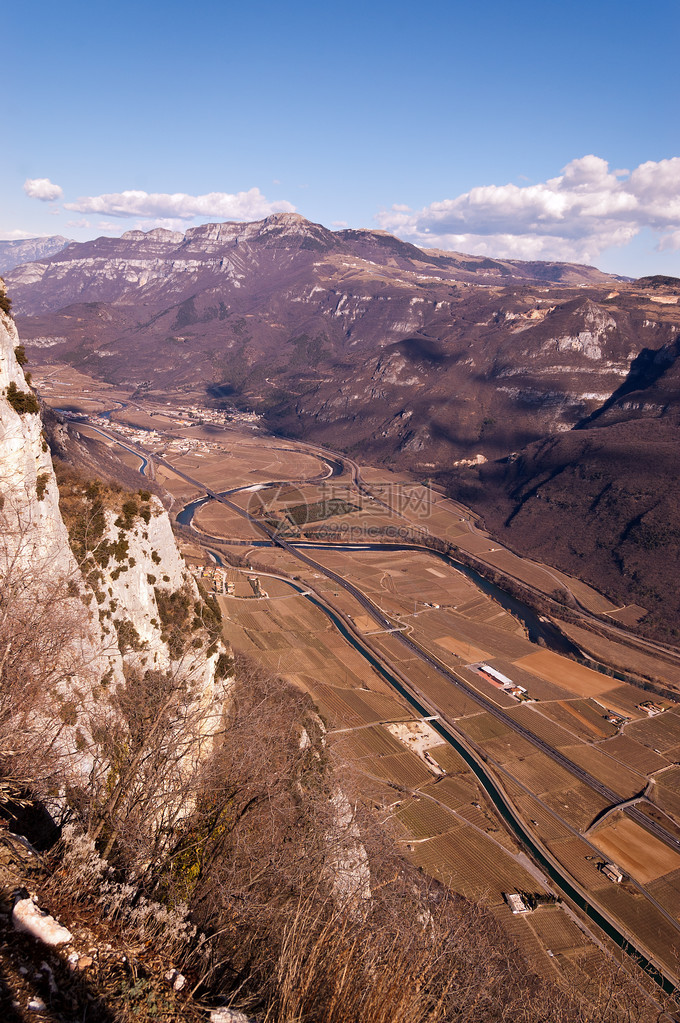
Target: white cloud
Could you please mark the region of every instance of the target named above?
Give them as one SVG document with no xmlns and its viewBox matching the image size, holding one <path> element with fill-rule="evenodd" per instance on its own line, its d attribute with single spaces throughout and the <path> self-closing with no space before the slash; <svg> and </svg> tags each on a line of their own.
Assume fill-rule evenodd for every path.
<svg viewBox="0 0 680 1023">
<path fill-rule="evenodd" d="M 626 246 L 643 228 L 650 228 L 661 234 L 660 249 L 677 248 L 680 237 L 680 158 L 645 162 L 632 171 L 620 170 L 610 171 L 606 161 L 592 154 L 570 162 L 559 176 L 538 184 L 518 186 L 514 184 L 479 186 L 455 198 L 437 201 L 417 212 L 400 204 L 380 213 L 376 218 L 381 227 L 412 240 L 418 245 L 524 259 L 554 259 L 592 262 L 605 248 Z"/>
<path fill-rule="evenodd" d="M 0 229 L 0 240 L 19 240 L 30 239 L 38 237 L 49 237 L 46 234 L 34 231 L 26 231 L 19 229 L 8 230 L 4 231 Z"/>
<path fill-rule="evenodd" d="M 269 201 L 256 187 L 246 191 L 233 194 L 217 192 L 196 196 L 180 193 L 149 193 L 139 190 L 134 190 L 81 198 L 74 202 L 64 204 L 66 209 L 87 214 L 102 214 L 107 216 L 149 218 L 155 222 L 159 220 L 188 220 L 200 217 L 213 217 L 229 220 L 258 220 L 276 212 L 294 212 L 295 207 L 285 200 Z"/>
<path fill-rule="evenodd" d="M 134 225 L 134 229 L 140 230 L 146 232 L 157 228 L 161 228 L 172 231 L 185 233 L 187 226 L 186 222 L 180 218 L 160 218 L 148 219 L 139 219 Z"/>
<path fill-rule="evenodd" d="M 62 197 L 63 191 L 61 187 L 53 183 L 47 178 L 40 178 L 36 179 L 28 179 L 24 182 L 23 189 L 28 197 L 44 201 L 54 201 Z"/>
<path fill-rule="evenodd" d="M 680 229 L 663 236 L 657 247 L 657 251 L 669 251 L 667 250 L 675 251 L 680 250 Z"/>
</svg>

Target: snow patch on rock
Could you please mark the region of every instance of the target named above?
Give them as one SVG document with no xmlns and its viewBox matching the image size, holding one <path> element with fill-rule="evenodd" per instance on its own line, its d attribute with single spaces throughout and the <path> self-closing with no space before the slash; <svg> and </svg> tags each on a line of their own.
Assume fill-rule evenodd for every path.
<svg viewBox="0 0 680 1023">
<path fill-rule="evenodd" d="M 63 927 L 51 916 L 45 912 L 40 910 L 30 897 L 19 900 L 15 905 L 12 914 L 12 922 L 16 931 L 29 934 L 37 940 L 49 946 L 57 946 L 69 943 L 73 937 L 70 931 Z"/>
</svg>

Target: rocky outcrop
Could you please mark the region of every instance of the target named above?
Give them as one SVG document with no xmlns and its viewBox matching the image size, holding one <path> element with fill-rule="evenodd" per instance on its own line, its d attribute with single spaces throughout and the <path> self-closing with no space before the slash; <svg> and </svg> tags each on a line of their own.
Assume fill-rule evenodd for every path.
<svg viewBox="0 0 680 1023">
<path fill-rule="evenodd" d="M 14 605 L 12 615 L 31 614 L 39 605 L 58 602 L 61 614 L 72 621 L 69 641 L 54 652 L 47 677 L 63 700 L 68 680 L 75 689 L 88 688 L 93 679 L 111 669 L 112 675 L 122 680 L 122 668 L 116 651 L 109 651 L 96 622 L 83 605 L 86 587 L 69 544 L 69 537 L 59 510 L 59 494 L 48 446 L 44 438 L 38 403 L 20 365 L 23 355 L 14 323 L 6 314 L 0 313 L 0 488 L 1 494 L 0 525 L 0 575 L 5 616 L 9 605 Z"/>
</svg>

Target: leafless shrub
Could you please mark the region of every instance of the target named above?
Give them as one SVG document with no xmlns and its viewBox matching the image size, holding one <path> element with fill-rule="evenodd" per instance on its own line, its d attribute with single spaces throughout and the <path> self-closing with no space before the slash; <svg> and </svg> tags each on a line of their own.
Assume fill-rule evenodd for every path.
<svg viewBox="0 0 680 1023">
<path fill-rule="evenodd" d="M 180 958 L 197 936 L 197 929 L 190 921 L 186 904 L 179 903 L 171 907 L 145 897 L 138 885 L 118 880 L 110 864 L 100 856 L 91 837 L 71 824 L 63 829 L 59 848 L 54 855 L 58 858 L 58 865 L 46 890 L 52 889 L 62 898 L 68 898 L 100 907 L 102 914 L 118 925 L 123 934 L 154 945 L 155 950 L 173 959 Z"/>
<path fill-rule="evenodd" d="M 267 1023 L 392 1023 L 444 1023 L 631 1023 L 649 1018 L 649 1002 L 627 974 L 613 969 L 588 990 L 568 990 L 535 977 L 516 947 L 491 914 L 455 895 L 404 862 L 351 777 L 337 778 L 312 706 L 304 695 L 240 659 L 236 664 L 237 683 L 223 741 L 204 778 L 203 798 L 175 850 L 170 891 L 188 899 L 194 920 L 205 930 L 211 958 L 202 976 L 204 992 L 219 990 L 248 1010 L 263 1013 Z M 329 864 L 347 861 L 358 831 L 370 865 L 371 899 L 341 898 L 329 872 Z M 352 828 L 338 828 L 334 794 L 339 783 L 352 812 Z"/>
<path fill-rule="evenodd" d="M 201 678 L 188 679 L 180 670 L 167 672 L 127 669 L 125 683 L 118 686 L 106 702 L 93 709 L 91 723 L 94 742 L 93 765 L 88 784 L 73 794 L 80 817 L 87 825 L 93 839 L 99 842 L 105 860 L 114 854 L 116 862 L 138 872 L 162 873 L 166 856 L 176 841 L 177 828 L 194 806 L 202 783 L 203 764 L 216 740 L 221 710 L 202 698 L 199 688 Z"/>
</svg>

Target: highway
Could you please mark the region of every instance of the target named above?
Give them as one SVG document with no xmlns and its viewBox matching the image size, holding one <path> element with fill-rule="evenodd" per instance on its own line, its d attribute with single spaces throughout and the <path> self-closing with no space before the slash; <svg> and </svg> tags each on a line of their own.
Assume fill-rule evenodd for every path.
<svg viewBox="0 0 680 1023">
<path fill-rule="evenodd" d="M 509 715 L 501 708 L 488 700 L 470 685 L 453 670 L 448 668 L 409 636 L 400 631 L 393 631 L 394 638 L 487 712 L 535 746 L 539 750 L 605 799 L 609 804 L 623 804 L 628 798 L 611 789 Z M 389 618 L 360 590 L 352 583 L 310 557 L 301 550 L 224 496 L 207 488 L 199 482 L 176 469 L 162 459 L 155 459 L 187 481 L 203 489 L 208 496 L 230 508 L 234 512 L 250 521 L 254 526 L 266 534 L 269 540 L 315 571 L 324 575 L 351 595 L 381 628 L 393 630 L 398 623 Z M 624 808 L 624 812 L 641 826 L 680 853 L 680 840 L 665 830 L 661 825 L 647 817 L 634 806 L 629 805 Z"/>
<path fill-rule="evenodd" d="M 680 651 L 672 646 L 631 634 L 626 629 L 603 616 L 597 616 L 586 607 L 573 594 L 577 607 L 571 611 L 584 621 L 597 624 L 598 628 L 604 630 L 613 638 L 652 654 L 658 655 L 676 662 L 680 662 Z M 358 464 L 348 456 L 309 444 L 304 444 L 305 449 L 311 452 L 317 451 L 344 462 L 350 470 L 352 481 L 358 490 L 373 501 L 380 504 L 394 514 L 401 515 L 398 510 L 382 501 L 373 494 L 361 475 L 361 470 Z M 506 573 L 526 590 L 545 599 L 546 593 L 525 581 Z M 490 565 L 466 550 L 466 556 L 479 567 L 480 571 L 488 571 Z M 471 520 L 466 520 L 468 527 L 472 533 L 482 536 L 486 535 L 475 527 Z M 541 569 L 551 574 L 547 566 L 535 563 Z M 553 577 L 558 585 L 565 586 L 564 580 Z M 429 530 L 425 529 L 420 531 L 429 535 Z M 460 504 L 461 510 L 469 511 Z"/>
<path fill-rule="evenodd" d="M 548 874 L 576 904 L 629 954 L 633 956 L 667 992 L 674 990 L 675 982 L 647 950 L 642 954 L 633 935 L 622 932 L 620 924 L 592 900 L 588 893 L 527 829 L 514 807 L 485 765 L 483 751 L 476 750 L 474 745 L 438 707 L 408 679 L 381 655 L 376 655 L 366 643 L 323 599 L 307 595 L 310 600 L 326 613 L 345 636 L 413 707 L 421 717 L 436 718 L 430 722 L 437 732 L 461 754 L 480 781 L 500 813 L 511 826 L 515 834 Z M 393 624 L 363 593 L 336 573 L 303 554 L 226 498 L 204 488 L 209 495 L 250 520 L 264 530 L 272 541 L 349 592 L 378 624 L 391 628 Z M 395 638 L 406 641 L 406 646 L 452 682 L 461 688 L 486 710 L 498 710 L 504 721 L 507 716 L 433 658 L 402 633 L 395 633 Z M 519 725 L 518 731 L 550 755 L 556 751 Z M 560 759 L 587 781 L 591 776 L 560 754 Z M 677 929 L 678 925 L 661 907 L 657 907 Z M 621 797 L 612 793 L 614 800 L 621 802 Z"/>
<path fill-rule="evenodd" d="M 523 738 L 601 796 L 611 805 L 627 803 L 627 798 L 613 790 L 531 731 L 477 691 L 453 670 L 446 666 L 402 631 L 393 631 L 394 638 L 484 710 Z M 169 470 L 249 522 L 272 542 L 315 571 L 324 575 L 351 595 L 381 628 L 392 630 L 399 624 L 389 618 L 357 587 L 337 573 L 314 560 L 297 547 L 229 499 L 227 494 L 247 491 L 251 487 L 239 487 L 223 493 L 219 493 L 207 487 L 200 481 L 186 474 L 161 457 L 139 448 L 143 455 Z M 676 851 L 680 853 L 680 840 L 666 830 L 662 825 L 646 816 L 634 805 L 627 805 L 622 809 L 632 820 Z M 343 456 L 352 473 L 353 481 L 368 494 L 357 463 Z M 329 477 L 321 475 L 307 480 L 287 481 L 286 486 L 317 482 Z M 283 486 L 285 481 L 272 481 L 262 487 Z M 326 449 L 317 449 L 317 458 L 327 454 Z"/>
</svg>

